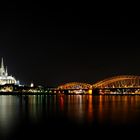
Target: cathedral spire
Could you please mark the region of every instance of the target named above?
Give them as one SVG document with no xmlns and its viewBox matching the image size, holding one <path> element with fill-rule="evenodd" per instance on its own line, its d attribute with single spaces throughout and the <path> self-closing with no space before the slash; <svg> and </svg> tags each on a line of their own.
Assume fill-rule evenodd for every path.
<svg viewBox="0 0 140 140">
<path fill-rule="evenodd" d="M 1 60 L 1 66 L 0 75 L 3 76 L 5 75 L 5 71 L 4 66 L 3 57 Z"/>
<path fill-rule="evenodd" d="M 8 76 L 7 66 L 6 65 L 5 76 Z"/>
<path fill-rule="evenodd" d="M 18 83 L 17 83 L 16 79 L 14 77 L 10 76 L 8 76 L 7 65 L 5 68 L 3 58 L 1 58 L 0 67 L 0 85 L 11 84 L 20 84 Z M 6 89 L 3 90 L 8 91 Z M 9 89 L 8 90 L 9 92 Z"/>
<path fill-rule="evenodd" d="M 1 67 L 3 70 L 4 66 L 3 57 L 1 60 Z"/>
</svg>

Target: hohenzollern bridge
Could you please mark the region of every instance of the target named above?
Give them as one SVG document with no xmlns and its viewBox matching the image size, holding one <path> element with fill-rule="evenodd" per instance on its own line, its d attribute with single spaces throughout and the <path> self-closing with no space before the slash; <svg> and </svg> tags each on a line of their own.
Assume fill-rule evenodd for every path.
<svg viewBox="0 0 140 140">
<path fill-rule="evenodd" d="M 99 89 L 140 89 L 140 76 L 128 75 L 119 75 L 121 76 L 116 76 L 108 78 L 92 84 L 84 83 L 76 82 L 72 82 L 64 84 L 59 86 L 58 89 L 67 90 L 85 89 L 85 90 L 98 88 Z"/>
</svg>

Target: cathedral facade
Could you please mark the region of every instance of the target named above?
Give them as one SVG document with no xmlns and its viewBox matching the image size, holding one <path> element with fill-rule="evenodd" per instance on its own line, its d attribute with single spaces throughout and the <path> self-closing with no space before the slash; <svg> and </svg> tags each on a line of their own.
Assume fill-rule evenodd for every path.
<svg viewBox="0 0 140 140">
<path fill-rule="evenodd" d="M 2 57 L 0 68 L 0 85 L 11 84 L 15 84 L 18 82 L 16 80 L 13 76 L 9 76 L 8 73 L 7 68 L 4 67 L 4 64 L 3 59 Z"/>
</svg>

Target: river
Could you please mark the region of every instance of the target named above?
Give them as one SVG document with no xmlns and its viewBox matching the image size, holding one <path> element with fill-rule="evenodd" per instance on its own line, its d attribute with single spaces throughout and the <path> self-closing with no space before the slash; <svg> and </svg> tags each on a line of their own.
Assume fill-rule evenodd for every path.
<svg viewBox="0 0 140 140">
<path fill-rule="evenodd" d="M 55 136 L 62 139 L 64 134 L 67 134 L 68 138 L 76 137 L 86 135 L 86 137 L 91 136 L 95 136 L 95 135 L 100 137 L 104 133 L 106 134 L 111 132 L 117 135 L 126 132 L 127 136 L 129 133 L 135 132 L 139 130 L 140 122 L 140 96 L 132 95 L 101 95 L 97 96 L 89 95 L 31 95 L 25 96 L 1 95 L 0 98 L 0 139 L 21 139 L 34 138 L 32 139 L 38 138 L 38 139 L 46 137 L 46 138 Z"/>
</svg>

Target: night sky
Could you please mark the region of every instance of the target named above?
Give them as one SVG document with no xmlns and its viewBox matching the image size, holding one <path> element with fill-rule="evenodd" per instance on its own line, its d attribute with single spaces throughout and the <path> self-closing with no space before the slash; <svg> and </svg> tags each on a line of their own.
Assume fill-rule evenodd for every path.
<svg viewBox="0 0 140 140">
<path fill-rule="evenodd" d="M 138 17 L 129 14 L 125 15 L 109 14 L 102 12 L 100 13 L 92 9 L 76 8 L 64 8 L 53 9 L 42 6 L 37 3 L 19 6 L 14 3 L 7 5 L 0 10 L 0 57 L 4 57 L 4 62 L 8 67 L 9 74 L 14 76 L 23 84 L 29 84 L 32 82 L 39 85 L 56 86 L 61 84 L 75 81 L 91 83 L 95 83 L 95 82 L 111 76 L 127 74 L 140 75 L 140 31 Z"/>
</svg>

